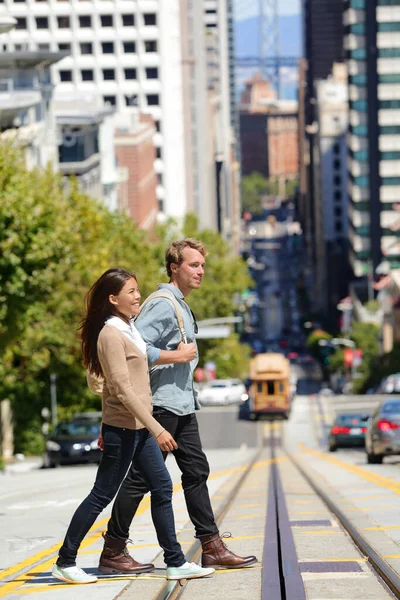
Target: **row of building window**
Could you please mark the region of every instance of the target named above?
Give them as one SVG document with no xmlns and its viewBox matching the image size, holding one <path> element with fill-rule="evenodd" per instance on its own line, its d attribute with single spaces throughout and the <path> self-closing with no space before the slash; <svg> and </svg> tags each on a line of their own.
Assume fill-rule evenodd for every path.
<svg viewBox="0 0 400 600">
<path fill-rule="evenodd" d="M 57 17 L 57 27 L 60 29 L 71 29 L 71 18 L 65 15 Z M 78 17 L 79 27 L 83 28 L 92 27 L 92 15 L 81 15 Z M 100 15 L 100 25 L 103 27 L 114 27 L 114 15 Z M 49 29 L 49 17 L 35 17 L 36 29 Z M 135 16 L 131 14 L 121 15 L 122 23 L 123 27 L 133 27 L 135 24 Z M 144 25 L 157 25 L 157 16 L 153 13 L 148 13 L 143 15 Z M 26 17 L 18 17 L 17 22 L 16 29 L 26 29 Z"/>
<path fill-rule="evenodd" d="M 116 81 L 116 70 L 112 68 L 107 69 L 102 69 L 103 80 L 112 81 Z M 123 71 L 125 80 L 137 80 L 137 70 L 134 68 L 125 68 Z M 94 81 L 94 69 L 81 69 L 81 75 L 82 81 Z M 60 70 L 59 72 L 61 82 L 71 82 L 73 79 L 72 70 Z M 158 68 L 146 68 L 145 70 L 147 79 L 158 79 Z"/>
<path fill-rule="evenodd" d="M 380 109 L 391 110 L 400 109 L 400 100 L 380 100 L 378 104 Z M 350 102 L 350 108 L 357 111 L 362 112 L 367 112 L 368 104 L 366 100 L 357 100 Z"/>
<path fill-rule="evenodd" d="M 159 95 L 157 94 L 146 95 L 147 106 L 159 106 L 160 102 Z M 117 105 L 117 95 L 104 95 L 103 98 L 104 103 L 114 107 Z M 124 98 L 126 106 L 137 106 L 138 100 L 136 95 L 129 96 L 125 95 Z M 162 158 L 158 148 L 157 147 L 157 158 Z"/>
<path fill-rule="evenodd" d="M 79 27 L 82 28 L 92 28 L 92 15 L 82 15 L 78 17 Z M 70 16 L 57 16 L 57 25 L 59 29 L 71 28 L 71 21 Z M 103 28 L 114 27 L 114 15 L 100 15 L 100 23 Z M 35 17 L 36 29 L 49 29 L 49 18 L 46 16 Z M 123 26 L 135 26 L 135 19 L 133 14 L 123 14 L 121 17 Z M 156 25 L 156 15 L 151 13 L 143 15 L 145 25 Z M 27 29 L 27 17 L 19 17 L 17 20 L 16 29 Z"/>
<path fill-rule="evenodd" d="M 390 74 L 378 74 L 378 82 L 381 84 L 395 84 L 400 83 L 400 73 L 394 73 Z M 353 85 L 360 86 L 367 86 L 367 74 L 356 74 L 358 75 L 349 76 L 349 83 Z"/>
<path fill-rule="evenodd" d="M 380 161 L 389 161 L 400 160 L 400 151 L 380 151 Z M 369 157 L 368 150 L 360 150 L 350 153 L 350 154 L 355 161 L 362 162 L 367 162 Z"/>
<path fill-rule="evenodd" d="M 81 55 L 93 55 L 93 42 L 82 42 L 79 46 Z M 101 50 L 102 54 L 115 54 L 115 46 L 114 42 L 101 42 Z M 122 41 L 123 53 L 136 53 L 136 43 L 129 41 Z M 150 52 L 152 53 L 157 52 L 157 42 L 145 42 L 145 52 Z M 60 43 L 57 45 L 59 52 L 71 52 L 71 43 Z M 50 44 L 38 44 L 38 50 L 50 50 Z M 16 51 L 18 46 L 16 43 L 15 47 Z"/>
<path fill-rule="evenodd" d="M 400 48 L 379 48 L 377 54 L 379 58 L 400 58 Z M 358 48 L 349 52 L 349 58 L 357 60 L 366 60 L 367 56 L 366 48 Z"/>
<path fill-rule="evenodd" d="M 362 188 L 366 188 L 369 187 L 369 176 L 365 175 L 355 176 L 356 177 L 350 176 L 354 184 L 355 185 Z M 382 177 L 380 181 L 382 186 L 400 186 L 400 177 Z"/>
<path fill-rule="evenodd" d="M 377 32 L 400 32 L 400 22 L 377 22 Z M 366 31 L 366 27 L 364 22 L 359 22 L 349 25 L 346 29 L 346 33 L 351 33 L 357 35 L 365 35 Z"/>
</svg>

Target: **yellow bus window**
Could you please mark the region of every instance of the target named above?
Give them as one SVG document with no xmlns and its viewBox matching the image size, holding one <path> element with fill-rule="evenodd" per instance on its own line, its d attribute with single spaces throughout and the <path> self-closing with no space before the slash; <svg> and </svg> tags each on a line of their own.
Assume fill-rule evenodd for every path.
<svg viewBox="0 0 400 600">
<path fill-rule="evenodd" d="M 268 381 L 267 384 L 267 391 L 268 395 L 273 395 L 274 393 L 274 382 L 272 381 Z"/>
<path fill-rule="evenodd" d="M 258 393 L 262 393 L 262 382 L 258 382 L 257 385 L 257 391 Z"/>
</svg>

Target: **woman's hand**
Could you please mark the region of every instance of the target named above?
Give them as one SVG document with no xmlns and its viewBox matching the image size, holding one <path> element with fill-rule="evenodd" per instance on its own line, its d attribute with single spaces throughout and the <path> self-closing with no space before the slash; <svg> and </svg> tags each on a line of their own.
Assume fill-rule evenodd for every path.
<svg viewBox="0 0 400 600">
<path fill-rule="evenodd" d="M 156 439 L 156 440 L 160 447 L 162 451 L 163 451 L 167 452 L 172 451 L 178 448 L 177 444 L 171 434 L 166 430 L 164 430 Z"/>
<path fill-rule="evenodd" d="M 98 447 L 102 452 L 104 449 L 104 441 L 102 435 L 101 431 L 97 442 Z"/>
<path fill-rule="evenodd" d="M 195 358 L 197 354 L 196 345 L 193 343 L 185 344 L 184 342 L 180 342 L 180 343 L 177 348 L 177 349 L 181 354 L 181 362 L 184 363 L 190 362 Z"/>
</svg>

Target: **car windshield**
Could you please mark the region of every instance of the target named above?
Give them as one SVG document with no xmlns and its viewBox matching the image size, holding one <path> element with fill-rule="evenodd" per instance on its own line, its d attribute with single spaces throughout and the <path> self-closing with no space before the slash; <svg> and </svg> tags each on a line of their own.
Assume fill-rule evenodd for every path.
<svg viewBox="0 0 400 600">
<path fill-rule="evenodd" d="M 345 415 L 341 415 L 336 418 L 335 423 L 338 425 L 343 425 L 348 426 L 357 425 L 361 423 L 365 423 L 368 419 L 368 416 L 364 415 L 356 414 L 349 414 Z"/>
<path fill-rule="evenodd" d="M 400 414 L 400 401 L 391 401 L 384 403 L 382 406 L 381 412 L 384 414 Z"/>
<path fill-rule="evenodd" d="M 66 423 L 61 423 L 56 426 L 52 433 L 53 436 L 71 436 L 69 437 L 87 435 L 95 437 L 99 435 L 100 431 L 100 423 L 88 422 L 64 422 Z"/>
</svg>

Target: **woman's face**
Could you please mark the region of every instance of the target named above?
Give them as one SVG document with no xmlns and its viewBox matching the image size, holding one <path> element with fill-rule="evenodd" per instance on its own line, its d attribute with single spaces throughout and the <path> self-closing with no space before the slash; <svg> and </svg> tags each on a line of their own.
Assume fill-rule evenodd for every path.
<svg viewBox="0 0 400 600">
<path fill-rule="evenodd" d="M 137 315 L 140 311 L 140 300 L 141 296 L 139 291 L 138 284 L 135 278 L 132 277 L 127 280 L 118 295 L 111 295 L 109 298 L 110 302 L 116 307 L 118 311 L 128 318 Z"/>
</svg>

